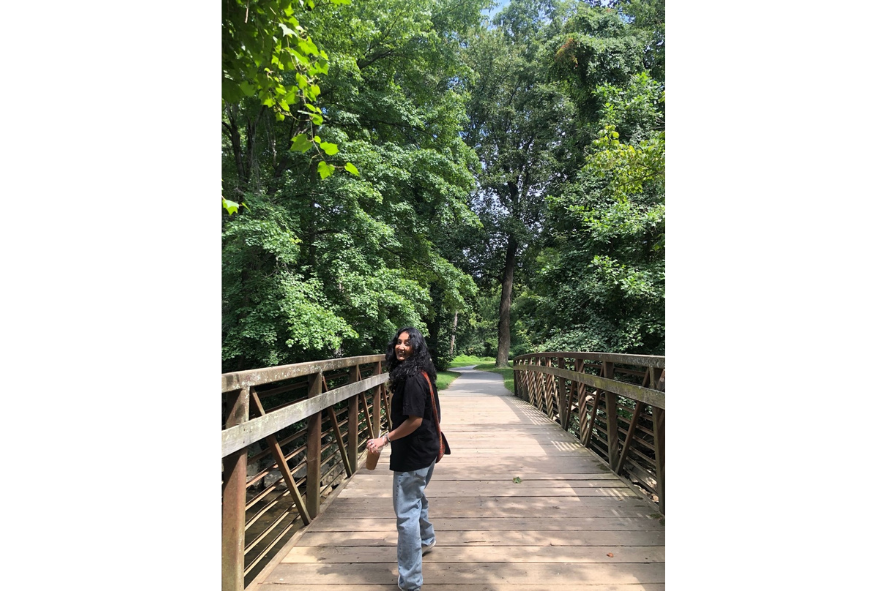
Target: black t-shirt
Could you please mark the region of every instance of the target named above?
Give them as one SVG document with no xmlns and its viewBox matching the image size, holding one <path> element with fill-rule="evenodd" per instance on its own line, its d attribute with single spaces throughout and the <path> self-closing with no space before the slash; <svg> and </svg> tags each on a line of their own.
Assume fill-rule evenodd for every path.
<svg viewBox="0 0 886 591">
<path fill-rule="evenodd" d="M 422 469 L 431 465 L 436 459 L 439 449 L 439 440 L 433 415 L 433 410 L 429 404 L 428 384 L 423 374 L 419 373 L 397 383 L 391 401 L 392 430 L 397 428 L 410 416 L 422 416 L 422 423 L 415 431 L 405 437 L 391 441 L 391 449 L 390 470 L 402 472 Z M 433 388 L 439 418 L 441 418 L 439 396 L 435 384 Z"/>
</svg>

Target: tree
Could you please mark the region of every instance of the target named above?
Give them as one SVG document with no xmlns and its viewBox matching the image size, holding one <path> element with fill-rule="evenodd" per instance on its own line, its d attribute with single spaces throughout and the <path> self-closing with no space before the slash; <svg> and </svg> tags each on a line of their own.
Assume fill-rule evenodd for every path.
<svg viewBox="0 0 886 591">
<path fill-rule="evenodd" d="M 659 63 L 663 68 L 663 45 L 660 60 L 646 61 L 649 35 L 613 10 L 580 7 L 560 38 L 554 73 L 568 84 L 570 95 L 585 108 L 579 113 L 582 125 L 596 130 L 597 139 L 590 145 L 585 167 L 559 196 L 551 196 L 547 246 L 538 258 L 539 271 L 533 283 L 533 329 L 542 350 L 601 350 L 617 352 L 664 353 L 664 84 L 652 75 Z M 643 3 L 632 2 L 630 7 L 638 11 Z"/>
<path fill-rule="evenodd" d="M 225 117 L 222 122 L 229 139 L 236 166 L 237 181 L 231 188 L 234 195 L 241 197 L 248 186 L 254 191 L 257 187 L 253 173 L 256 162 L 256 131 L 263 117 L 290 122 L 292 149 L 302 152 L 312 149 L 319 154 L 334 155 L 338 150 L 333 143 L 319 141 L 313 130 L 323 122 L 322 112 L 315 104 L 320 94 L 319 75 L 328 73 L 328 55 L 316 45 L 297 18 L 304 8 L 314 9 L 315 0 L 300 0 L 297 6 L 292 0 L 264 0 L 253 2 L 241 0 L 223 0 L 222 5 L 222 94 Z M 231 215 L 239 209 L 238 202 L 223 198 L 223 206 Z M 330 169 L 324 160 L 319 168 L 321 176 L 328 176 Z M 334 5 L 350 4 L 352 0 L 329 0 Z M 344 167 L 353 174 L 359 173 L 352 164 L 346 163 Z M 245 131 L 245 148 L 241 136 Z"/>
<path fill-rule="evenodd" d="M 223 217 L 223 355 L 225 368 L 271 365 L 338 355 L 364 354 L 381 350 L 397 327 L 408 324 L 427 331 L 466 306 L 475 289 L 472 279 L 443 257 L 441 244 L 458 228 L 479 223 L 467 205 L 477 158 L 459 135 L 465 120 L 464 97 L 456 81 L 469 73 L 458 58 L 460 38 L 472 22 L 479 22 L 480 1 L 428 0 L 415 2 L 363 0 L 355 5 L 326 5 L 298 18 L 328 56 L 328 73 L 314 103 L 322 115 L 322 124 L 312 128 L 316 145 L 335 144 L 337 151 L 325 159 L 336 167 L 352 160 L 359 168 L 360 175 L 328 174 L 322 182 L 315 182 L 322 163 L 308 153 L 276 148 L 290 145 L 297 136 L 299 121 L 265 116 L 253 118 L 251 184 L 242 187 L 250 209 L 238 215 Z M 238 184 L 236 151 L 227 132 L 223 163 L 228 187 Z M 236 108 L 256 114 L 262 109 L 255 98 L 244 98 Z"/>
<path fill-rule="evenodd" d="M 476 73 L 476 82 L 471 86 L 470 123 L 467 135 L 468 141 L 476 150 L 483 167 L 478 179 L 479 188 L 474 199 L 474 206 L 486 230 L 485 247 L 491 251 L 487 259 L 487 274 L 493 274 L 501 288 L 500 294 L 496 367 L 507 366 L 511 340 L 510 311 L 514 279 L 521 255 L 539 234 L 545 211 L 544 195 L 568 177 L 568 170 L 577 157 L 569 137 L 574 114 L 572 104 L 557 85 L 546 82 L 548 56 L 544 52 L 544 40 L 556 27 L 545 23 L 557 12 L 550 0 L 514 0 L 496 18 L 496 28 L 478 33 L 470 50 L 472 66 Z"/>
</svg>

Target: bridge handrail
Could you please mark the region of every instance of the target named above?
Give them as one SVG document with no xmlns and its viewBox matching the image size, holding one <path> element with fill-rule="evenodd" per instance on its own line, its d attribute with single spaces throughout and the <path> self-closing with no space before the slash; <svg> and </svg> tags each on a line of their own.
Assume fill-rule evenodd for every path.
<svg viewBox="0 0 886 591">
<path fill-rule="evenodd" d="M 227 456 L 312 415 L 319 413 L 328 408 L 359 393 L 367 391 L 386 382 L 388 377 L 386 372 L 326 392 L 262 416 L 237 425 L 222 431 L 222 457 Z M 322 370 L 316 370 L 310 373 L 323 374 Z M 347 366 L 332 366 L 336 369 Z M 296 375 L 306 375 L 307 371 Z M 297 376 L 289 375 L 286 379 Z"/>
<path fill-rule="evenodd" d="M 222 393 L 228 392 L 251 386 L 256 386 L 312 374 L 351 367 L 357 365 L 380 362 L 384 360 L 384 354 L 332 359 L 277 366 L 222 374 Z"/>
<path fill-rule="evenodd" d="M 583 445 L 606 461 L 616 474 L 630 478 L 651 493 L 657 495 L 660 509 L 664 514 L 665 470 L 664 436 L 665 430 L 665 356 L 617 354 L 601 352 L 568 352 L 559 351 L 527 354 L 516 357 L 513 364 L 516 395 L 545 412 L 551 420 L 559 423 L 563 429 L 574 433 Z"/>
<path fill-rule="evenodd" d="M 251 572 L 265 571 L 280 559 L 280 548 L 293 533 L 308 524 L 319 514 L 321 501 L 339 483 L 357 472 L 359 455 L 369 437 L 377 437 L 382 431 L 382 418 L 389 419 L 389 395 L 384 385 L 388 377 L 382 370 L 383 355 L 370 355 L 308 362 L 222 374 L 223 421 L 222 438 L 222 591 L 242 591 Z M 249 454 L 250 446 L 263 440 L 266 446 Z M 248 476 L 249 464 L 258 466 L 256 475 Z M 272 476 L 274 468 L 280 471 L 280 477 Z M 265 411 L 265 404 L 277 405 Z M 261 486 L 255 494 L 247 492 Z M 370 375 L 363 377 L 361 367 Z M 250 588 L 262 577 L 260 573 Z"/>
</svg>

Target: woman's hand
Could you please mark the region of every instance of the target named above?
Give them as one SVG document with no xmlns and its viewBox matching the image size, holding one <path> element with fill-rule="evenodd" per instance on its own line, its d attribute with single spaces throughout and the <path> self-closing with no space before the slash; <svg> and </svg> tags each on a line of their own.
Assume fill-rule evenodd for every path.
<svg viewBox="0 0 886 591">
<path fill-rule="evenodd" d="M 374 453 L 380 452 L 381 449 L 385 446 L 386 442 L 386 437 L 380 437 L 375 439 L 370 439 L 367 444 L 367 449 Z"/>
</svg>

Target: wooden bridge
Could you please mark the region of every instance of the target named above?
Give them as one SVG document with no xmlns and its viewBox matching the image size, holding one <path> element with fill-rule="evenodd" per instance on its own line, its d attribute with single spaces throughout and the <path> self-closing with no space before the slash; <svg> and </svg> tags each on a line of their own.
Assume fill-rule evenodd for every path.
<svg viewBox="0 0 886 591">
<path fill-rule="evenodd" d="M 424 557 L 424 588 L 450 591 L 571 589 L 636 591 L 664 589 L 664 357 L 577 353 L 544 353 L 515 359 L 516 396 L 504 389 L 500 375 L 467 369 L 441 396 L 442 426 L 454 450 L 437 467 L 427 492 L 438 546 Z M 356 591 L 397 590 L 396 528 L 391 499 L 391 475 L 384 456 L 373 473 L 361 467 L 366 439 L 386 429 L 388 400 L 380 355 L 293 365 L 223 375 L 225 428 L 222 432 L 223 478 L 223 590 L 284 591 L 308 588 L 344 588 Z"/>
</svg>

